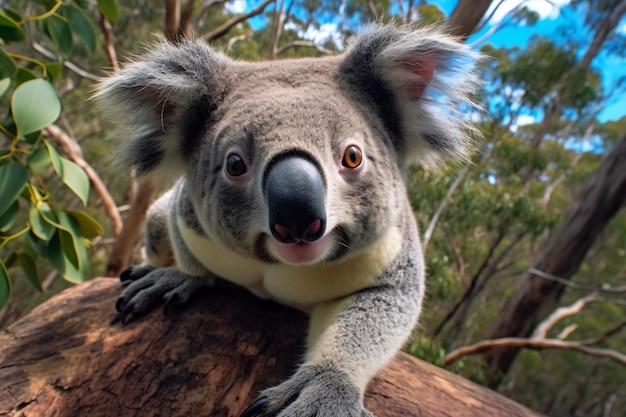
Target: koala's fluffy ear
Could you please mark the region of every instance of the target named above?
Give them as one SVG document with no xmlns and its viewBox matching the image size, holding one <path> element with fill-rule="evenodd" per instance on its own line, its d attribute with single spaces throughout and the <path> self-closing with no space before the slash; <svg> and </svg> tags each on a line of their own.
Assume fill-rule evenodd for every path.
<svg viewBox="0 0 626 417">
<path fill-rule="evenodd" d="M 118 159 L 124 164 L 135 167 L 139 175 L 158 169 L 178 172 L 183 168 L 190 155 L 196 150 L 202 135 L 215 117 L 214 113 L 225 94 L 229 84 L 225 69 L 229 60 L 200 41 L 184 41 L 176 46 L 163 40 L 150 48 L 149 54 L 130 64 L 101 83 L 95 97 L 104 116 L 111 120 L 115 128 L 114 135 L 121 143 Z"/>
<path fill-rule="evenodd" d="M 473 130 L 463 110 L 476 109 L 469 96 L 477 88 L 478 80 L 473 70 L 479 55 L 468 47 L 434 29 L 423 29 L 412 31 L 399 30 L 388 26 L 374 26 L 354 39 L 347 52 L 342 68 L 353 88 L 364 91 L 375 111 L 382 119 L 401 155 L 407 163 L 421 163 L 427 166 L 434 166 L 444 156 L 456 159 L 466 159 L 472 153 Z"/>
</svg>

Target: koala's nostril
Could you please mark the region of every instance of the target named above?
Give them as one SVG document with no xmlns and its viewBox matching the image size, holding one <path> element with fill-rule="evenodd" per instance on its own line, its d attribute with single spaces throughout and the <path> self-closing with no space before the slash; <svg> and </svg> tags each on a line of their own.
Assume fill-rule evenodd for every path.
<svg viewBox="0 0 626 417">
<path fill-rule="evenodd" d="M 314 240 L 319 233 L 322 226 L 322 222 L 321 219 L 317 219 L 309 225 L 307 229 L 305 231 L 304 238 L 308 240 L 309 239 Z"/>
<path fill-rule="evenodd" d="M 279 224 L 274 224 L 273 229 L 274 233 L 275 231 L 275 236 L 279 241 L 284 242 L 285 242 L 291 239 L 290 238 L 291 234 L 287 228 Z"/>
</svg>

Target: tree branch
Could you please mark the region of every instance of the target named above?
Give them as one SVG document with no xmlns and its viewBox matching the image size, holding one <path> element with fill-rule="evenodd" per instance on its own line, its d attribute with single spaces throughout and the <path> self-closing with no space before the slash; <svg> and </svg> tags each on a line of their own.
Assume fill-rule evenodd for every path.
<svg viewBox="0 0 626 417">
<path fill-rule="evenodd" d="M 113 235 L 116 237 L 120 235 L 122 228 L 122 220 L 116 205 L 106 186 L 95 170 L 82 158 L 82 152 L 78 143 L 56 125 L 53 124 L 48 126 L 44 129 L 44 133 L 55 142 L 58 146 L 70 159 L 84 170 L 88 177 L 94 189 L 100 197 L 103 203 L 106 212 L 111 222 Z"/>
<path fill-rule="evenodd" d="M 614 287 L 609 284 L 604 284 L 600 287 L 596 287 L 578 284 L 574 283 L 567 279 L 550 274 L 542 271 L 535 268 L 528 268 L 527 272 L 537 277 L 560 283 L 561 284 L 570 288 L 592 292 L 595 292 L 609 294 L 621 294 L 626 293 L 626 285 L 618 286 Z"/>
<path fill-rule="evenodd" d="M 218 27 L 214 29 L 207 34 L 203 36 L 206 41 L 210 42 L 224 35 L 229 31 L 235 26 L 240 23 L 250 18 L 258 15 L 262 13 L 268 5 L 275 1 L 273 0 L 265 0 L 263 3 L 254 9 L 247 13 L 236 16 L 230 19 L 226 22 Z"/>
<path fill-rule="evenodd" d="M 467 346 L 454 350 L 444 357 L 444 366 L 450 365 L 465 356 L 477 354 L 496 349 L 506 350 L 524 348 L 528 348 L 537 350 L 546 349 L 571 350 L 581 352 L 593 356 L 606 358 L 626 367 L 626 355 L 612 349 L 594 348 L 587 346 L 581 342 L 567 341 L 552 339 L 542 339 L 544 340 L 525 338 L 509 337 L 507 338 L 485 340 L 472 345 Z"/>
<path fill-rule="evenodd" d="M 116 53 L 114 45 L 114 35 L 112 27 L 103 14 L 101 12 L 100 25 L 101 29 L 104 35 L 104 49 L 113 70 L 115 72 L 119 71 L 119 64 Z"/>
<path fill-rule="evenodd" d="M 93 81 L 100 81 L 101 77 L 84 70 L 80 68 L 76 65 L 69 61 L 63 61 L 64 68 L 65 67 L 79 76 Z M 54 54 L 46 49 L 34 40 L 31 43 L 32 48 L 37 52 L 51 60 L 57 61 L 58 59 Z"/>
<path fill-rule="evenodd" d="M 595 292 L 577 300 L 569 306 L 564 306 L 558 308 L 544 320 L 539 324 L 531 336 L 532 339 L 547 339 L 547 334 L 554 326 L 557 322 L 566 317 L 572 316 L 580 312 L 588 303 L 596 300 L 598 296 L 598 292 Z"/>
<path fill-rule="evenodd" d="M 294 41 L 288 42 L 282 45 L 276 51 L 277 56 L 285 52 L 287 49 L 295 47 L 309 47 L 317 49 L 321 53 L 330 55 L 335 53 L 334 52 L 321 46 L 316 44 L 312 41 L 304 40 L 296 40 Z"/>
</svg>

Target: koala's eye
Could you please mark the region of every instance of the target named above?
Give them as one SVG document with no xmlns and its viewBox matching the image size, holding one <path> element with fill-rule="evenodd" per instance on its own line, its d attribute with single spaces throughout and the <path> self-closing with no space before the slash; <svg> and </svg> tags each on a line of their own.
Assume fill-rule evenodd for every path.
<svg viewBox="0 0 626 417">
<path fill-rule="evenodd" d="M 247 168 L 243 160 L 239 155 L 233 153 L 228 155 L 226 162 L 226 170 L 230 176 L 237 177 L 242 175 L 247 172 Z"/>
<path fill-rule="evenodd" d="M 342 165 L 348 168 L 355 169 L 361 165 L 363 156 L 361 151 L 358 147 L 353 145 L 348 147 L 345 151 L 342 160 Z"/>
</svg>

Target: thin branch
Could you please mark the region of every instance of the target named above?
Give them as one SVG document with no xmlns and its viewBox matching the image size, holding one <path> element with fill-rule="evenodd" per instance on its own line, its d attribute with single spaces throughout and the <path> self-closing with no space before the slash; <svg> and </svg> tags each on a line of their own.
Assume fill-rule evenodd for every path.
<svg viewBox="0 0 626 417">
<path fill-rule="evenodd" d="M 44 129 L 44 133 L 49 137 L 55 141 L 59 148 L 63 150 L 66 155 L 75 163 L 83 169 L 88 177 L 94 189 L 100 197 L 103 203 L 106 212 L 111 221 L 113 234 L 116 238 L 121 233 L 122 227 L 122 221 L 116 205 L 106 186 L 95 170 L 82 158 L 82 152 L 78 143 L 57 126 L 53 124 L 48 126 Z"/>
<path fill-rule="evenodd" d="M 250 35 L 246 34 L 242 34 L 240 35 L 234 36 L 230 38 L 229 39 L 227 45 L 227 50 L 230 51 L 233 49 L 235 43 L 239 41 L 244 40 Z"/>
<path fill-rule="evenodd" d="M 566 317 L 572 316 L 578 313 L 590 302 L 595 301 L 598 297 L 598 292 L 593 293 L 588 295 L 575 301 L 575 302 L 568 306 L 559 307 L 537 326 L 531 337 L 533 339 L 547 339 L 547 334 L 554 326 L 559 321 Z"/>
<path fill-rule="evenodd" d="M 448 190 L 445 197 L 440 203 L 436 211 L 433 215 L 424 233 L 422 241 L 422 249 L 425 253 L 440 217 L 447 207 L 451 200 L 452 196 L 462 183 L 470 167 L 466 166 L 459 171 L 459 173 L 456 178 Z"/>
<path fill-rule="evenodd" d="M 309 47 L 317 49 L 320 52 L 327 55 L 334 54 L 334 52 L 321 46 L 316 44 L 312 41 L 302 40 L 297 40 L 289 42 L 284 44 L 275 51 L 277 56 L 283 53 L 288 49 L 294 47 Z"/>
<path fill-rule="evenodd" d="M 210 42 L 224 35 L 229 31 L 235 26 L 240 23 L 250 18 L 258 15 L 262 13 L 268 5 L 275 1 L 273 0 L 265 0 L 263 3 L 254 9 L 247 13 L 236 16 L 230 19 L 226 22 L 208 33 L 204 37 L 207 42 Z"/>
<path fill-rule="evenodd" d="M 112 68 L 114 72 L 118 72 L 120 68 L 119 67 L 119 63 L 117 58 L 117 54 L 114 45 L 114 35 L 112 27 L 103 14 L 101 12 L 100 25 L 101 29 L 104 35 L 104 49 Z"/>
<path fill-rule="evenodd" d="M 369 10 L 372 15 L 373 19 L 374 19 L 378 18 L 378 14 L 379 14 L 377 10 L 373 0 L 368 0 L 368 2 L 367 2 Z"/>
<path fill-rule="evenodd" d="M 94 81 L 100 81 L 102 78 L 94 74 L 88 72 L 80 68 L 76 65 L 69 61 L 63 61 L 64 68 L 65 67 L 79 76 Z M 55 55 L 33 40 L 31 43 L 32 48 L 37 52 L 49 59 L 55 61 L 59 60 Z"/>
<path fill-rule="evenodd" d="M 607 294 L 621 294 L 626 293 L 626 285 L 618 286 L 614 287 L 609 284 L 604 284 L 600 287 L 596 287 L 578 284 L 564 278 L 553 275 L 539 270 L 535 268 L 529 268 L 527 272 L 537 277 L 557 282 L 563 285 L 573 289 L 582 290 L 590 292 L 595 292 Z"/>
<path fill-rule="evenodd" d="M 537 350 L 546 349 L 571 350 L 581 352 L 593 356 L 606 358 L 626 367 L 626 355 L 612 349 L 594 348 L 587 346 L 581 342 L 567 341 L 552 339 L 539 340 L 526 338 L 509 337 L 499 339 L 485 340 L 472 345 L 467 346 L 454 350 L 444 357 L 444 366 L 448 366 L 465 356 L 477 354 L 496 349 L 502 349 L 507 350 L 523 348 L 528 348 Z"/>
</svg>

